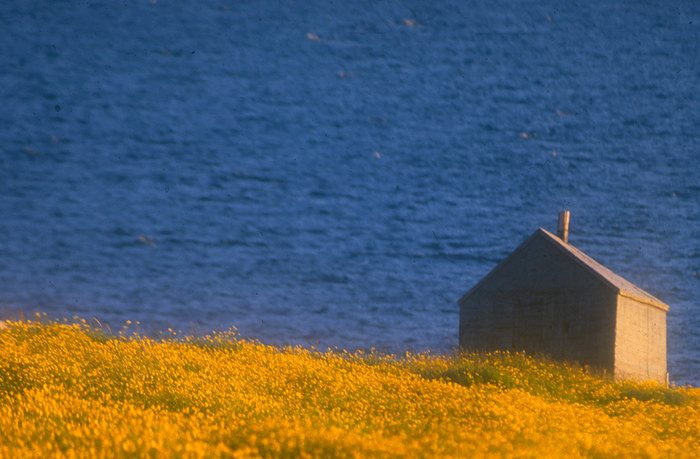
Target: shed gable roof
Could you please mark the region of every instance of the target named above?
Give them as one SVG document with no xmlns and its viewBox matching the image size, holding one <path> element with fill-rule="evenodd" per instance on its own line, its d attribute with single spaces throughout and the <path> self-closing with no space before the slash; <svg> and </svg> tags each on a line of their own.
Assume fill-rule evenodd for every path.
<svg viewBox="0 0 700 459">
<path fill-rule="evenodd" d="M 542 228 L 539 228 L 522 244 L 517 248 L 502 262 L 463 296 L 458 303 L 461 303 L 493 276 L 497 275 L 498 271 L 512 259 L 517 257 L 519 252 L 536 238 L 542 238 L 567 255 L 571 260 L 584 268 L 616 293 L 663 310 L 668 311 L 668 306 L 647 292 L 613 272 L 570 244 L 564 242 L 560 239 Z"/>
</svg>

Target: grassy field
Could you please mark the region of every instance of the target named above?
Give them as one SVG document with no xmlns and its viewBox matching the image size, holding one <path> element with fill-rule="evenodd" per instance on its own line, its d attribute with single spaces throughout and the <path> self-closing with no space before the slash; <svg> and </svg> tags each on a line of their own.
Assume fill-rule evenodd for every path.
<svg viewBox="0 0 700 459">
<path fill-rule="evenodd" d="M 698 457 L 700 453 L 700 389 L 668 388 L 652 384 L 606 382 L 588 375 L 584 371 L 519 354 L 406 355 L 389 356 L 371 352 L 320 351 L 300 348 L 278 348 L 240 339 L 232 332 L 194 338 L 174 335 L 157 341 L 139 335 L 137 324 L 127 324 L 121 333 L 106 333 L 83 322 L 61 323 L 38 320 L 6 323 L 0 334 L 0 457 L 481 457 L 485 456 L 552 457 Z"/>
</svg>

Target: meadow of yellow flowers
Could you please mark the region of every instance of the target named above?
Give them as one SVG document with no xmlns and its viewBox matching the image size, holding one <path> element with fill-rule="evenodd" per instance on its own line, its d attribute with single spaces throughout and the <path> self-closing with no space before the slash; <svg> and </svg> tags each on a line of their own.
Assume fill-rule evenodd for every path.
<svg viewBox="0 0 700 459">
<path fill-rule="evenodd" d="M 71 323 L 40 320 L 6 322 L 0 333 L 0 457 L 485 457 L 545 457 L 698 457 L 700 453 L 700 389 L 669 388 L 647 383 L 612 383 L 591 376 L 582 370 L 519 354 L 385 355 L 379 353 L 273 347 L 238 338 L 234 331 L 197 337 L 146 338 L 134 330 L 136 323 L 120 333 L 107 333 L 80 320 Z"/>
</svg>

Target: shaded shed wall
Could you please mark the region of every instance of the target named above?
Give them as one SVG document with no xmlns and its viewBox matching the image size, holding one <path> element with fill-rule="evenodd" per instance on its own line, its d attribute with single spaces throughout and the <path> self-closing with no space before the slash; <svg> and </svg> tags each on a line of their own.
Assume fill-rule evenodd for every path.
<svg viewBox="0 0 700 459">
<path fill-rule="evenodd" d="M 460 347 L 472 349 L 529 351 L 548 354 L 557 359 L 574 360 L 612 372 L 614 367 L 616 292 L 540 234 L 535 234 L 460 300 Z"/>
</svg>

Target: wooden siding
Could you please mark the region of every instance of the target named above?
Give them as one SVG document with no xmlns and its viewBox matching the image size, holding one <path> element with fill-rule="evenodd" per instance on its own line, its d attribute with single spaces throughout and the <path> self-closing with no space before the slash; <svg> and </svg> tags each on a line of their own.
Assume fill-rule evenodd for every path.
<svg viewBox="0 0 700 459">
<path fill-rule="evenodd" d="M 511 350 L 547 354 L 558 360 L 572 360 L 602 370 L 616 379 L 637 378 L 666 382 L 666 313 L 668 306 L 598 263 L 579 250 L 540 228 L 460 299 L 460 317 L 459 340 L 461 348 L 484 350 Z"/>
<path fill-rule="evenodd" d="M 490 275 L 460 300 L 460 347 L 473 349 L 526 351 L 547 354 L 559 360 L 573 360 L 612 372 L 617 293 L 581 265 L 572 262 L 569 256 L 554 246 L 544 236 L 531 238 L 497 268 L 497 275 Z"/>
<path fill-rule="evenodd" d="M 618 302 L 615 349 L 615 379 L 637 378 L 654 380 L 662 383 L 666 381 L 667 363 L 666 350 L 667 344 L 665 311 L 624 296 L 620 296 Z"/>
</svg>

